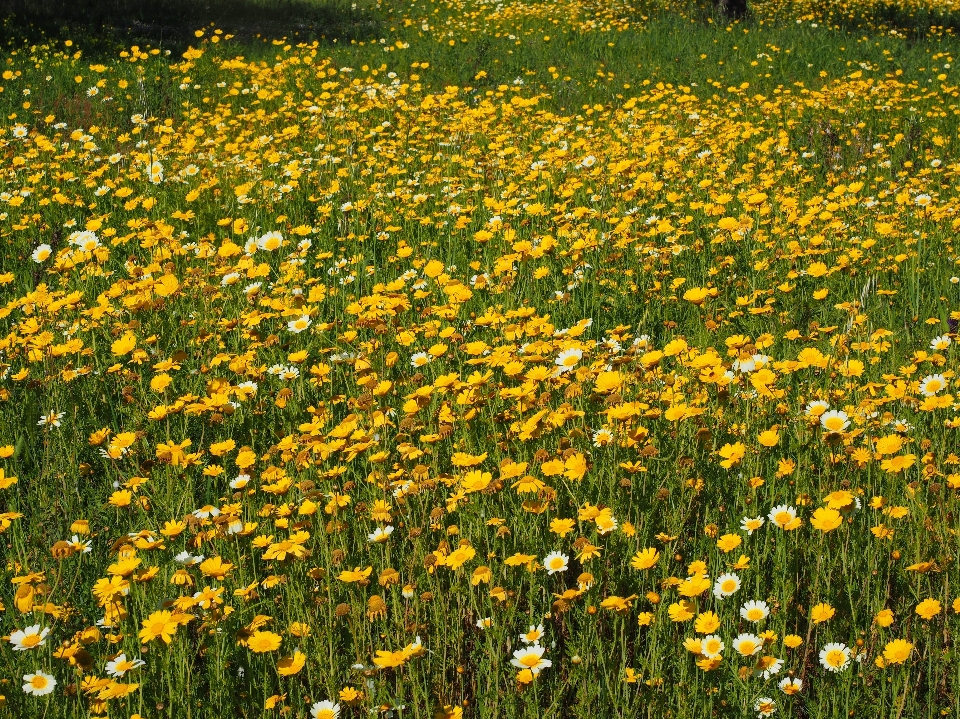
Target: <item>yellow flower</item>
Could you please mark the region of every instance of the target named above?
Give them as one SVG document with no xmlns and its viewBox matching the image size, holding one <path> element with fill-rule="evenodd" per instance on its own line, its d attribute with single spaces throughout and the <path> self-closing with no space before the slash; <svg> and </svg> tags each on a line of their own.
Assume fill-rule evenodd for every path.
<svg viewBox="0 0 960 719">
<path fill-rule="evenodd" d="M 684 648 L 689 652 L 695 654 L 701 654 L 702 651 L 701 640 L 694 638 L 686 638 L 683 643 Z"/>
<path fill-rule="evenodd" d="M 694 627 L 696 632 L 703 634 L 712 634 L 720 625 L 720 617 L 714 612 L 708 611 L 702 613 L 697 616 Z"/>
<path fill-rule="evenodd" d="M 780 437 L 778 431 L 770 429 L 763 432 L 758 436 L 758 442 L 765 447 L 775 447 L 779 442 Z"/>
<path fill-rule="evenodd" d="M 474 587 L 481 583 L 485 583 L 489 584 L 492 578 L 492 572 L 489 567 L 481 566 L 475 569 L 471 577 L 471 583 Z"/>
<path fill-rule="evenodd" d="M 166 373 L 160 373 L 153 377 L 150 382 L 150 388 L 157 393 L 162 392 L 171 384 L 172 380 L 171 376 Z"/>
<path fill-rule="evenodd" d="M 470 546 L 464 546 L 459 548 L 446 557 L 445 565 L 449 568 L 453 570 L 459 569 L 463 564 L 476 556 L 476 552 L 474 548 Z"/>
<path fill-rule="evenodd" d="M 874 450 L 879 454 L 883 455 L 894 454 L 902 448 L 903 444 L 903 439 L 897 435 L 889 435 L 877 439 L 874 444 Z"/>
<path fill-rule="evenodd" d="M 646 548 L 635 553 L 631 561 L 631 567 L 638 570 L 645 570 L 651 568 L 657 564 L 661 556 L 657 549 L 653 548 Z"/>
<path fill-rule="evenodd" d="M 113 355 L 118 356 L 122 356 L 128 354 L 136 347 L 137 339 L 135 335 L 131 332 L 126 332 L 123 336 L 112 343 L 111 348 Z"/>
<path fill-rule="evenodd" d="M 264 653 L 274 651 L 280 647 L 283 638 L 278 634 L 268 631 L 257 630 L 250 635 L 247 639 L 247 645 L 250 650 L 255 653 Z"/>
<path fill-rule="evenodd" d="M 876 614 L 873 621 L 879 626 L 885 628 L 890 626 L 894 621 L 894 615 L 891 609 L 883 609 Z"/>
<path fill-rule="evenodd" d="M 378 650 L 373 660 L 374 665 L 380 669 L 387 669 L 400 667 L 407 661 L 408 655 L 402 651 L 393 652 L 384 650 Z"/>
<path fill-rule="evenodd" d="M 685 599 L 679 602 L 671 604 L 668 608 L 668 614 L 672 622 L 684 622 L 694 617 L 694 605 Z"/>
<path fill-rule="evenodd" d="M 172 613 L 168 611 L 158 611 L 153 613 L 146 619 L 142 621 L 142 628 L 139 633 L 139 638 L 143 644 L 158 638 L 168 645 L 177 630 L 179 623 Z"/>
<path fill-rule="evenodd" d="M 601 608 L 607 609 L 621 613 L 628 611 L 632 604 L 632 600 L 636 598 L 636 595 L 632 595 L 628 597 L 612 596 L 605 599 L 600 604 Z"/>
<path fill-rule="evenodd" d="M 6 476 L 4 468 L 0 468 L 0 489 L 6 489 L 18 482 L 18 478 L 14 476 Z"/>
<path fill-rule="evenodd" d="M 841 525 L 843 520 L 841 515 L 837 510 L 826 507 L 821 507 L 816 510 L 810 520 L 811 526 L 824 532 L 829 532 Z"/>
<path fill-rule="evenodd" d="M 837 510 L 842 510 L 851 506 L 854 502 L 854 498 L 853 494 L 845 490 L 840 490 L 831 493 L 824 498 L 827 507 Z"/>
<path fill-rule="evenodd" d="M 725 553 L 732 551 L 741 545 L 743 540 L 741 536 L 737 534 L 724 534 L 717 542 L 718 548 Z"/>
<path fill-rule="evenodd" d="M 339 699 L 343 702 L 349 705 L 354 705 L 360 702 L 364 696 L 363 692 L 360 691 L 353 687 L 347 687 L 339 691 Z"/>
<path fill-rule="evenodd" d="M 206 576 L 221 580 L 229 575 L 234 566 L 232 563 L 226 562 L 220 557 L 212 557 L 203 561 L 199 567 L 200 571 Z"/>
<path fill-rule="evenodd" d="M 295 651 L 292 656 L 285 657 L 279 661 L 277 666 L 278 672 L 281 676 L 291 676 L 297 674 L 305 665 L 306 659 L 306 655 L 299 651 Z"/>
<path fill-rule="evenodd" d="M 918 616 L 925 620 L 929 620 L 938 615 L 942 609 L 942 605 L 938 600 L 932 599 L 925 599 L 917 605 L 915 611 Z"/>
<path fill-rule="evenodd" d="M 910 656 L 914 648 L 914 644 L 902 639 L 895 639 L 886 644 L 883 651 L 883 657 L 888 664 L 903 664 Z"/>
<path fill-rule="evenodd" d="M 712 584 L 709 578 L 704 574 L 695 574 L 689 577 L 681 583 L 678 589 L 679 594 L 684 597 L 695 597 L 705 592 L 710 588 Z"/>
<path fill-rule="evenodd" d="M 810 609 L 810 619 L 815 625 L 829 621 L 835 614 L 835 609 L 827 603 L 819 603 Z"/>
<path fill-rule="evenodd" d="M 724 468 L 729 469 L 741 461 L 745 454 L 746 446 L 739 442 L 733 444 L 727 443 L 718 451 L 718 455 L 724 459 L 719 463 Z"/>
<path fill-rule="evenodd" d="M 695 287 L 687 290 L 683 295 L 683 299 L 690 302 L 695 305 L 702 305 L 710 293 L 708 289 L 699 287 Z"/>
<path fill-rule="evenodd" d="M 108 501 L 110 505 L 120 508 L 127 507 L 131 504 L 133 495 L 131 491 L 127 490 L 118 490 L 113 492 Z"/>
<path fill-rule="evenodd" d="M 369 577 L 373 571 L 373 567 L 368 567 L 364 570 L 359 567 L 355 567 L 352 572 L 348 569 L 341 572 L 337 575 L 337 579 L 348 584 L 355 582 L 359 582 Z"/>
<path fill-rule="evenodd" d="M 915 464 L 916 458 L 915 454 L 908 454 L 904 455 L 900 455 L 886 459 L 881 462 L 881 468 L 885 471 L 891 473 L 897 473 L 910 468 Z"/>
</svg>

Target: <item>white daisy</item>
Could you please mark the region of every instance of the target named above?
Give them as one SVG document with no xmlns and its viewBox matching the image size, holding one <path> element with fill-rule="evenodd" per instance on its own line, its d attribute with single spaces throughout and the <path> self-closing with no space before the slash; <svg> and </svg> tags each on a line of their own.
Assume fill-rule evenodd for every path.
<svg viewBox="0 0 960 719">
<path fill-rule="evenodd" d="M 554 551 L 544 557 L 543 563 L 549 575 L 559 572 L 564 572 L 568 569 L 569 557 L 566 555 L 556 551 Z"/>
<path fill-rule="evenodd" d="M 544 658 L 545 648 L 535 643 L 517 650 L 513 654 L 512 665 L 522 670 L 527 668 L 535 675 L 539 673 L 542 669 L 552 666 L 552 662 Z"/>
<path fill-rule="evenodd" d="M 841 672 L 849 666 L 851 658 L 851 653 L 849 648 L 845 645 L 841 643 L 829 643 L 819 652 L 819 660 L 823 667 L 829 671 L 836 673 Z"/>
<path fill-rule="evenodd" d="M 369 534 L 368 535 L 368 542 L 373 543 L 382 543 L 387 541 L 394 530 L 393 525 L 388 525 L 385 527 L 379 527 Z"/>
<path fill-rule="evenodd" d="M 329 700 L 323 700 L 312 705 L 310 712 L 313 719 L 338 719 L 340 711 L 340 705 Z"/>
<path fill-rule="evenodd" d="M 769 615 L 769 608 L 766 602 L 758 600 L 749 600 L 741 608 L 740 613 L 741 617 L 753 623 L 761 621 Z"/>
<path fill-rule="evenodd" d="M 931 349 L 938 351 L 947 349 L 951 345 L 952 341 L 948 335 L 942 335 L 932 339 L 930 343 Z"/>
<path fill-rule="evenodd" d="M 52 247 L 48 244 L 41 244 L 32 252 L 31 257 L 35 263 L 42 263 L 52 254 Z"/>
<path fill-rule="evenodd" d="M 823 413 L 820 417 L 820 423 L 823 428 L 829 432 L 842 432 L 846 430 L 849 425 L 848 415 L 844 412 L 839 410 L 831 410 Z"/>
<path fill-rule="evenodd" d="M 701 654 L 709 659 L 713 659 L 721 656 L 724 649 L 725 645 L 721 638 L 717 635 L 712 634 L 705 637 L 701 640 Z"/>
<path fill-rule="evenodd" d="M 106 664 L 106 673 L 110 676 L 118 678 L 122 677 L 128 672 L 139 668 L 146 664 L 142 659 L 128 659 L 125 653 L 121 653 Z"/>
<path fill-rule="evenodd" d="M 306 315 L 300 317 L 289 321 L 287 327 L 288 331 L 295 333 L 299 333 L 307 329 L 312 323 L 310 317 Z"/>
<path fill-rule="evenodd" d="M 544 626 L 541 624 L 536 626 L 530 625 L 528 631 L 520 635 L 520 640 L 526 644 L 530 644 L 539 643 L 539 640 L 544 636 Z"/>
<path fill-rule="evenodd" d="M 583 351 L 576 348 L 572 348 L 560 352 L 556 358 L 555 363 L 559 369 L 560 374 L 572 370 L 583 357 Z"/>
<path fill-rule="evenodd" d="M 733 640 L 732 645 L 733 649 L 743 656 L 751 656 L 758 653 L 762 649 L 763 643 L 763 639 L 756 635 L 748 633 L 741 633 Z"/>
<path fill-rule="evenodd" d="M 771 509 L 768 515 L 768 519 L 782 529 L 796 519 L 796 509 L 787 505 L 778 505 Z"/>
<path fill-rule="evenodd" d="M 44 646 L 46 642 L 46 638 L 50 631 L 49 627 L 41 629 L 39 624 L 30 626 L 23 630 L 18 630 L 11 633 L 9 641 L 13 646 L 14 651 L 25 651 Z"/>
<path fill-rule="evenodd" d="M 51 675 L 47 674 L 41 670 L 38 670 L 32 674 L 24 675 L 23 679 L 24 683 L 22 688 L 25 693 L 37 696 L 42 696 L 52 693 L 57 684 L 55 678 Z"/>
<path fill-rule="evenodd" d="M 713 590 L 714 595 L 719 599 L 731 596 L 737 592 L 741 586 L 741 581 L 737 575 L 733 573 L 726 573 L 718 577 L 715 582 Z"/>
<path fill-rule="evenodd" d="M 922 394 L 927 397 L 935 395 L 947 386 L 947 381 L 943 374 L 933 374 L 927 376 L 920 382 L 919 389 Z"/>
</svg>

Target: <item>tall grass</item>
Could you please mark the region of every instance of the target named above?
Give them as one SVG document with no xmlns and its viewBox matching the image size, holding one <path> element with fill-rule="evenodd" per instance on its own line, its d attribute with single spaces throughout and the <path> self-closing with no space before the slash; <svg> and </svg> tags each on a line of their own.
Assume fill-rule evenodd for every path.
<svg viewBox="0 0 960 719">
<path fill-rule="evenodd" d="M 5 161 L 0 192 L 0 605 L 0 711 L 19 717 L 405 716 L 732 717 L 950 716 L 957 713 L 957 473 L 956 328 L 959 319 L 956 247 L 957 45 L 939 4 L 913 4 L 891 20 L 888 6 L 753 3 L 751 19 L 730 23 L 693 4 L 443 2 L 419 3 L 11 5 L 0 97 Z M 510 662 L 534 641 L 551 663 L 535 675 Z M 57 681 L 49 695 L 21 689 L 38 669 Z M 760 636 L 757 654 L 736 651 L 741 634 Z M 736 573 L 740 588 L 729 597 L 718 578 Z M 37 647 L 15 632 L 50 629 Z M 116 672 L 119 653 L 144 666 Z M 743 605 L 762 601 L 759 621 Z"/>
</svg>

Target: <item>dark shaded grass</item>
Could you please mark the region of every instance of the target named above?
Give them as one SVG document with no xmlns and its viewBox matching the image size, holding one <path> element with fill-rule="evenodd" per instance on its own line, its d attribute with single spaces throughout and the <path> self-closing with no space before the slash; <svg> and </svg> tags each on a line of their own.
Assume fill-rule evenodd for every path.
<svg viewBox="0 0 960 719">
<path fill-rule="evenodd" d="M 194 31 L 200 28 L 213 26 L 241 40 L 290 37 L 299 39 L 348 40 L 372 36 L 381 27 L 377 16 L 361 5 L 345 0 L 41 0 L 0 0 L 0 17 L 6 18 L 0 30 L 0 40 L 31 41 L 81 39 L 87 51 L 112 51 L 119 45 L 143 44 L 160 45 L 176 51 L 185 48 L 194 38 Z"/>
</svg>

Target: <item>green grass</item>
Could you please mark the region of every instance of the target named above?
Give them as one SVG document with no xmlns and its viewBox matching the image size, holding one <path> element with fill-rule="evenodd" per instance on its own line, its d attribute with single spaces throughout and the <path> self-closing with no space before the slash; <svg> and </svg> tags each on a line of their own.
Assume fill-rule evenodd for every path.
<svg viewBox="0 0 960 719">
<path fill-rule="evenodd" d="M 0 441 L 0 468 L 19 481 L 0 491 L 0 634 L 39 624 L 52 630 L 45 646 L 21 653 L 0 641 L 0 717 L 305 717 L 311 705 L 353 687 L 361 696 L 339 716 L 467 717 L 745 717 L 761 696 L 775 698 L 779 717 L 946 717 L 960 712 L 956 647 L 956 402 L 928 407 L 917 381 L 941 372 L 956 391 L 957 260 L 955 254 L 958 41 L 937 8 L 754 3 L 752 17 L 732 25 L 697 4 L 504 3 L 148 3 L 15 5 L 5 30 L 0 228 Z M 699 595 L 696 611 L 716 610 L 726 648 L 721 666 L 705 672 L 682 644 L 700 632 L 667 614 L 694 562 L 703 562 L 713 582 L 743 554 L 751 558 L 734 599 Z M 509 662 L 523 630 L 543 622 L 550 666 L 525 686 Z M 763 680 L 731 647 L 738 632 L 775 632 L 764 653 L 785 660 L 779 675 Z M 108 660 L 121 651 L 146 660 L 128 697 L 99 701 Z M 168 644 L 137 637 L 149 615 L 179 598 L 188 620 Z M 92 588 L 111 575 L 131 579 L 116 626 L 93 629 L 106 610 Z M 768 522 L 749 536 L 739 523 L 784 503 L 796 507 L 804 525 L 788 533 Z M 827 532 L 812 527 L 814 512 L 842 490 L 862 505 Z M 187 524 L 162 547 L 139 546 L 137 570 L 116 567 L 140 531 L 156 539 L 168 520 Z M 829 436 L 804 408 L 818 398 L 851 416 L 848 431 Z M 177 572 L 181 550 L 234 564 L 225 578 Z M 823 670 L 817 652 L 839 641 L 865 656 L 837 675 Z M 259 615 L 284 640 L 279 650 L 257 654 L 242 644 Z M 310 533 L 301 559 L 267 560 L 264 550 L 300 529 Z M 371 666 L 377 651 L 398 651 L 420 636 L 427 651 L 390 670 Z M 23 674 L 42 668 L 58 679 L 54 694 L 34 698 L 21 691 Z M 509 457 L 545 486 L 522 495 L 499 473 Z M 101 254 L 68 254 L 68 237 L 92 221 Z M 283 232 L 285 248 L 243 255 L 243 245 L 273 229 Z M 767 384 L 733 365 L 757 353 L 771 356 Z M 893 638 L 915 645 L 905 664 L 876 665 Z M 459 570 L 434 565 L 464 539 L 476 552 Z M 64 549 L 80 518 L 91 523 L 89 555 Z M 243 446 L 254 450 L 248 488 L 230 488 Z M 752 626 L 738 612 L 748 598 L 767 601 L 772 615 Z M 475 455 L 491 483 L 478 491 L 457 453 Z M 652 546 L 663 555 L 653 569 L 631 569 L 633 553 Z M 569 555 L 568 571 L 549 575 L 539 563 L 555 549 Z M 189 601 L 204 586 L 224 589 L 219 610 Z M 559 352 L 583 351 L 574 372 L 552 376 Z M 298 673 L 283 677 L 278 660 L 300 651 L 307 661 Z M 606 534 L 587 511 L 607 507 L 620 526 Z M 794 697 L 776 687 L 789 671 L 805 683 Z M 902 472 L 884 469 L 883 460 L 911 454 L 916 462 Z M 356 567 L 372 567 L 368 583 L 336 579 Z M 126 431 L 129 447 L 111 459 L 101 452 Z M 943 603 L 931 621 L 914 611 L 927 598 Z M 366 536 L 388 522 L 396 531 L 381 545 Z M 571 534 L 550 533 L 556 517 L 577 520 Z M 816 624 L 810 610 L 823 601 L 837 614 Z M 593 586 L 557 602 L 588 571 Z M 37 424 L 50 410 L 66 412 L 58 428 Z M 934 353 L 931 338 L 950 333 L 955 345 Z M 313 325 L 296 334 L 286 324 L 306 313 Z M 727 553 L 716 542 L 727 533 L 743 540 Z M 280 379 L 274 366 L 297 365 L 299 377 Z M 601 427 L 617 435 L 606 447 L 592 442 Z M 163 182 L 148 181 L 151 161 L 163 163 Z M 229 533 L 225 515 L 257 527 Z M 889 629 L 873 619 L 885 607 L 896 615 Z M 414 354 L 434 351 L 438 358 L 415 369 Z M 38 264 L 30 255 L 45 242 L 53 254 Z M 220 508 L 220 519 L 192 514 L 207 505 Z M 590 463 L 583 479 L 571 468 L 581 456 Z M 390 520 L 370 514 L 378 501 L 389 507 Z M 72 664 L 55 650 L 82 647 Z M 602 603 L 629 597 L 622 613 Z M 633 401 L 633 418 L 611 418 Z M 720 465 L 735 444 L 744 456 Z M 896 436 L 904 446 L 876 456 Z M 601 555 L 577 557 L 587 542 Z M 774 448 L 759 438 L 776 427 Z"/>
</svg>

